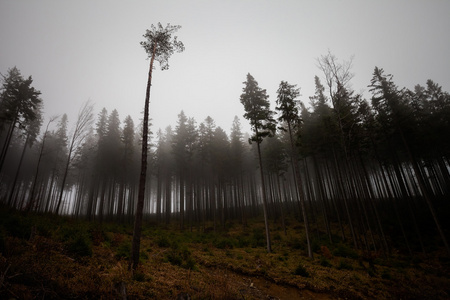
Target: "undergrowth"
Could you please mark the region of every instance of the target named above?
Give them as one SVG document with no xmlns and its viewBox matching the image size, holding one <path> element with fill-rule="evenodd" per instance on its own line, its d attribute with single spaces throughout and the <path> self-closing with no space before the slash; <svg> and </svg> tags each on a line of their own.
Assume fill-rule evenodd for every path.
<svg viewBox="0 0 450 300">
<path fill-rule="evenodd" d="M 268 254 L 265 249 L 265 231 L 260 222 L 249 220 L 249 226 L 243 227 L 231 223 L 215 231 L 211 229 L 204 233 L 200 226 L 180 231 L 176 223 L 168 227 L 145 223 L 141 240 L 140 267 L 134 274 L 128 271 L 131 248 L 132 224 L 98 223 L 51 215 L 29 214 L 0 209 L 0 275 L 5 279 L 0 289 L 0 298 L 57 298 L 63 295 L 72 298 L 120 298 L 125 285 L 129 298 L 144 298 L 173 299 L 183 290 L 200 299 L 243 299 L 241 292 L 246 279 L 256 277 L 287 286 L 305 287 L 349 298 L 379 297 L 384 298 L 408 298 L 420 296 L 424 298 L 444 298 L 449 295 L 450 290 L 442 287 L 450 286 L 450 261 L 439 251 L 435 257 L 418 255 L 410 257 L 396 253 L 388 257 L 372 252 L 368 253 L 353 249 L 351 244 L 342 242 L 330 243 L 325 235 L 315 239 L 313 245 L 314 259 L 307 258 L 305 236 L 301 226 L 293 221 L 286 234 L 280 226 L 272 228 L 273 253 Z M 352 291 L 346 290 L 346 286 L 352 286 Z M 251 295 L 245 299 L 258 299 Z"/>
</svg>

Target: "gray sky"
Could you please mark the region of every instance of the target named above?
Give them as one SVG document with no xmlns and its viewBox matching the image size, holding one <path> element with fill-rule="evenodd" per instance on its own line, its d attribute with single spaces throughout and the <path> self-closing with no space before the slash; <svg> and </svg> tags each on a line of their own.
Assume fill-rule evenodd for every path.
<svg viewBox="0 0 450 300">
<path fill-rule="evenodd" d="M 187 49 L 182 53 L 175 53 L 169 61 L 170 69 L 162 72 L 158 67 L 154 73 L 149 116 L 153 119 L 153 131 L 176 123 L 178 113 L 183 109 L 187 116 L 195 118 L 199 125 L 209 114 L 228 133 L 234 116 L 239 115 L 245 132 L 250 130 L 247 121 L 242 116 L 244 112 L 239 99 L 247 73 L 251 73 L 262 88 L 267 89 L 273 110 L 279 83 L 284 80 L 301 87 L 301 100 L 307 103 L 314 92 L 314 75 L 322 76 L 315 59 L 331 50 L 341 61 L 354 55 L 352 87 L 358 92 L 364 90 L 366 95 L 374 67 L 378 66 L 394 76 L 395 83 L 401 87 L 413 88 L 417 84 L 424 85 L 427 79 L 432 79 L 450 92 L 450 40 L 448 33 L 450 26 L 450 1 L 443 0 L 313 1 L 260 1 L 252 0 L 156 1 L 68 1 L 0 0 L 0 72 L 4 75 L 9 67 L 17 66 L 24 76 L 32 75 L 35 87 L 41 91 L 46 116 L 67 113 L 72 123 L 82 103 L 90 98 L 95 104 L 96 115 L 104 107 L 110 112 L 117 108 L 122 122 L 127 115 L 131 115 L 137 125 L 143 109 L 149 61 L 139 43 L 146 29 L 157 22 L 183 26 L 177 35 Z"/>
</svg>

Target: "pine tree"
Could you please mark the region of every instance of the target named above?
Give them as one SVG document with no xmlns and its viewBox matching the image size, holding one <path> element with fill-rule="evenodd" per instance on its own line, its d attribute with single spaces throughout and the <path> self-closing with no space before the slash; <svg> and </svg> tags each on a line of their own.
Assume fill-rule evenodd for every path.
<svg viewBox="0 0 450 300">
<path fill-rule="evenodd" d="M 298 162 L 296 144 L 294 140 L 295 131 L 298 130 L 300 123 L 300 118 L 297 106 L 296 99 L 300 94 L 300 90 L 294 85 L 290 85 L 287 81 L 282 81 L 277 92 L 277 105 L 276 110 L 278 110 L 280 114 L 278 120 L 281 122 L 285 122 L 288 128 L 280 128 L 288 132 L 291 150 L 291 158 L 294 168 L 295 175 L 300 202 L 304 221 L 308 252 L 308 257 L 313 258 L 312 246 L 311 246 L 309 225 L 305 202 L 305 194 L 303 189 Z"/>
<path fill-rule="evenodd" d="M 157 27 L 152 25 L 150 30 L 146 30 L 144 36 L 146 40 L 141 42 L 141 46 L 144 48 L 150 59 L 150 64 L 146 92 L 144 111 L 141 162 L 141 168 L 139 184 L 138 197 L 135 219 L 130 266 L 130 269 L 136 270 L 139 260 L 140 241 L 142 225 L 142 219 L 144 203 L 147 168 L 148 134 L 149 110 L 150 94 L 150 90 L 152 79 L 153 65 L 155 60 L 159 62 L 162 70 L 169 69 L 168 58 L 175 52 L 180 52 L 184 51 L 184 46 L 182 42 L 178 41 L 176 36 L 172 37 L 173 34 L 181 28 L 181 26 L 173 26 L 169 24 L 164 28 L 159 22 Z"/>
<path fill-rule="evenodd" d="M 267 202 L 267 198 L 261 154 L 260 145 L 265 137 L 273 135 L 276 127 L 275 122 L 273 118 L 274 112 L 270 110 L 270 104 L 266 90 L 260 88 L 253 76 L 248 73 L 247 75 L 247 79 L 244 84 L 243 92 L 240 97 L 240 101 L 244 106 L 245 112 L 244 117 L 250 121 L 250 124 L 253 131 L 253 134 L 249 140 L 249 142 L 256 142 L 257 146 L 259 164 L 261 180 L 261 187 L 265 225 L 267 249 L 268 254 L 271 252 L 271 243 L 268 219 Z"/>
</svg>

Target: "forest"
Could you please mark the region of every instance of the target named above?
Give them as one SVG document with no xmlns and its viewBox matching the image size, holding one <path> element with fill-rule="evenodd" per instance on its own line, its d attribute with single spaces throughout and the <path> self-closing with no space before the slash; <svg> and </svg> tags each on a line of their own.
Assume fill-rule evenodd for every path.
<svg viewBox="0 0 450 300">
<path fill-rule="evenodd" d="M 246 111 L 244 118 L 250 122 L 252 133 L 242 132 L 240 120 L 236 115 L 228 133 L 205 112 L 205 120 L 197 121 L 180 110 L 177 123 L 158 130 L 152 128 L 151 122 L 138 124 L 129 116 L 121 117 L 118 111 L 104 108 L 96 115 L 92 101 L 82 104 L 77 118 L 70 127 L 67 115 L 44 118 L 44 101 L 30 76 L 25 78 L 15 66 L 3 74 L 0 103 L 1 154 L 0 159 L 0 198 L 2 209 L 26 215 L 60 216 L 93 224 L 133 224 L 138 198 L 144 126 L 149 133 L 143 211 L 143 222 L 158 228 L 171 228 L 174 232 L 223 233 L 236 223 L 244 230 L 257 224 L 264 235 L 263 242 L 256 245 L 270 254 L 281 238 L 296 228 L 303 257 L 323 256 L 332 245 L 345 245 L 372 263 L 371 257 L 389 257 L 400 253 L 407 256 L 438 256 L 448 264 L 450 253 L 448 239 L 450 227 L 450 94 L 432 80 L 409 88 L 396 86 L 393 76 L 378 67 L 374 68 L 372 78 L 367 84 L 371 97 L 367 99 L 351 87 L 351 61 L 339 61 L 332 53 L 317 58 L 320 76 L 311 77 L 315 84 L 315 94 L 309 96 L 307 101 L 299 101 L 300 89 L 295 85 L 281 80 L 273 108 L 265 90 L 252 75 L 247 74 L 240 99 Z M 2 243 L 8 240 L 8 227 L 3 226 Z"/>
</svg>

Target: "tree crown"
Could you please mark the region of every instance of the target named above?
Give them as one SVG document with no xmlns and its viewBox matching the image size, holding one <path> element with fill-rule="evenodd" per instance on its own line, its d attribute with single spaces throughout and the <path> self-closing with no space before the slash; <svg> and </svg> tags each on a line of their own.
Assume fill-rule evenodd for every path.
<svg viewBox="0 0 450 300">
<path fill-rule="evenodd" d="M 165 70 L 169 68 L 168 60 L 171 55 L 175 52 L 181 52 L 185 50 L 184 44 L 180 41 L 178 41 L 177 36 L 173 36 L 174 33 L 178 31 L 181 27 L 180 25 L 173 25 L 167 24 L 165 28 L 159 22 L 157 26 L 152 24 L 150 30 L 147 29 L 145 34 L 143 35 L 146 39 L 145 41 L 141 41 L 140 43 L 147 53 L 150 59 L 153 55 L 155 60 L 159 62 L 162 70 Z"/>
<path fill-rule="evenodd" d="M 270 110 L 270 103 L 268 100 L 268 96 L 265 89 L 261 89 L 253 76 L 248 73 L 247 76 L 247 80 L 244 84 L 243 92 L 240 97 L 240 101 L 244 106 L 245 112 L 244 117 L 249 120 L 255 134 L 251 138 L 248 142 L 255 141 L 260 143 L 264 137 L 273 135 L 276 128 L 275 121 L 273 117 L 274 112 Z"/>
</svg>

